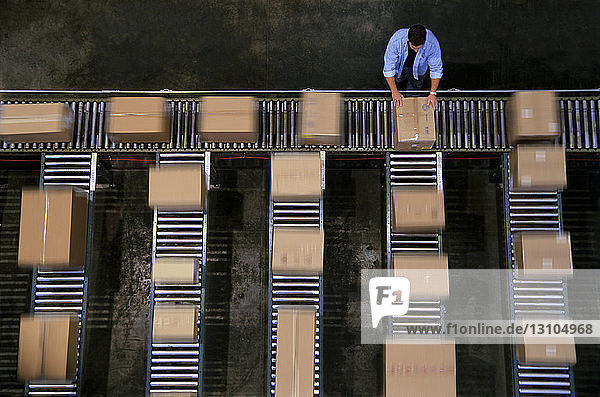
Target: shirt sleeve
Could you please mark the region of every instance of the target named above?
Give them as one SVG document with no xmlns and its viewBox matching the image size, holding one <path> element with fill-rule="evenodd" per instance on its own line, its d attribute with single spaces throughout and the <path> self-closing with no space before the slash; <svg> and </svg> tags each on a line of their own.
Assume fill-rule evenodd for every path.
<svg viewBox="0 0 600 397">
<path fill-rule="evenodd" d="M 443 74 L 443 63 L 441 57 L 441 49 L 439 43 L 437 39 L 432 43 L 433 47 L 432 52 L 428 59 L 428 64 L 430 68 L 430 78 L 434 79 L 438 79 L 442 78 Z"/>
<path fill-rule="evenodd" d="M 398 67 L 399 51 L 397 43 L 397 40 L 394 39 L 394 35 L 389 41 L 384 55 L 384 60 L 383 75 L 386 77 L 392 77 L 396 75 Z"/>
</svg>

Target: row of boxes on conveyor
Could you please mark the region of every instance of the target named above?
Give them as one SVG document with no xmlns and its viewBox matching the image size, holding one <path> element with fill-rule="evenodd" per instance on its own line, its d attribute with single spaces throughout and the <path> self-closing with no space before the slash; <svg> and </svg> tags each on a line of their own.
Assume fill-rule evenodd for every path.
<svg viewBox="0 0 600 397">
<path fill-rule="evenodd" d="M 566 159 L 564 146 L 554 145 L 553 141 L 560 135 L 556 98 L 553 92 L 520 92 L 515 94 L 508 108 L 510 124 L 510 142 L 515 145 L 510 155 L 511 192 L 556 192 L 566 188 Z M 568 232 L 550 232 L 530 231 L 513 234 L 514 251 L 519 278 L 534 280 L 563 279 L 572 275 L 571 240 Z M 529 337 L 524 337 L 517 349 L 517 357 L 520 362 L 528 364 L 574 364 L 576 360 L 574 338 L 566 338 L 538 340 L 534 344 Z M 516 318 L 517 321 L 525 321 L 529 318 Z"/>
<path fill-rule="evenodd" d="M 409 343 L 400 343 L 392 337 L 384 347 L 384 368 L 385 396 L 456 396 L 456 362 L 455 345 L 451 343 L 436 343 L 430 340 L 428 344 Z M 443 190 L 435 188 L 395 187 L 392 191 L 392 232 L 408 234 L 439 233 L 445 228 L 445 210 Z M 409 279 L 411 300 L 437 300 L 449 297 L 448 255 L 439 253 L 415 255 L 393 254 L 391 268 L 395 277 L 405 277 Z"/>
<path fill-rule="evenodd" d="M 275 396 L 312 396 L 314 391 L 315 367 L 316 307 L 312 305 L 279 305 L 277 309 L 277 333 L 275 383 Z M 319 226 L 292 227 L 274 225 L 273 230 L 272 263 L 272 273 L 276 276 L 292 276 L 296 275 L 315 276 L 322 274 L 323 270 L 324 244 L 324 230 Z M 301 203 L 305 202 L 320 203 L 322 194 L 322 165 L 320 153 L 274 153 L 271 159 L 271 198 L 274 203 Z M 322 119 L 329 118 L 333 120 L 337 115 L 329 115 L 323 114 Z"/>
<path fill-rule="evenodd" d="M 39 104 L 5 104 L 0 107 L 0 140 L 16 143 L 70 142 L 73 137 L 74 112 L 66 103 L 41 103 Z M 167 99 L 160 97 L 116 97 L 109 100 L 108 111 L 107 132 L 112 141 L 118 143 L 154 143 L 169 142 L 171 138 L 170 120 Z M 197 129 L 202 142 L 222 142 L 255 143 L 258 139 L 258 103 L 254 97 L 236 97 L 206 96 L 201 99 L 201 110 Z M 339 145 L 341 140 L 343 102 L 340 94 L 307 92 L 302 95 L 299 114 L 299 143 L 317 145 Z"/>
<path fill-rule="evenodd" d="M 42 190 L 26 188 L 22 190 L 18 258 L 18 266 L 25 268 L 39 266 L 46 269 L 79 269 L 84 266 L 86 254 L 86 240 L 88 209 L 88 199 L 86 193 L 70 188 Z M 75 377 L 78 342 L 78 317 L 73 313 L 48 312 L 43 314 L 23 315 L 21 319 L 19 344 L 18 378 L 24 380 L 38 379 L 59 380 Z"/>
</svg>

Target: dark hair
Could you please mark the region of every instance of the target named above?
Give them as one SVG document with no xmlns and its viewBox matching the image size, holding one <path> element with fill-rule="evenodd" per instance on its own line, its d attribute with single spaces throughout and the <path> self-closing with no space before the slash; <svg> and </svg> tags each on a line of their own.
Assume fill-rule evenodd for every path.
<svg viewBox="0 0 600 397">
<path fill-rule="evenodd" d="M 425 43 L 426 37 L 426 30 L 424 26 L 418 24 L 416 25 L 411 26 L 408 32 L 408 39 L 411 44 L 415 46 L 419 46 Z"/>
</svg>

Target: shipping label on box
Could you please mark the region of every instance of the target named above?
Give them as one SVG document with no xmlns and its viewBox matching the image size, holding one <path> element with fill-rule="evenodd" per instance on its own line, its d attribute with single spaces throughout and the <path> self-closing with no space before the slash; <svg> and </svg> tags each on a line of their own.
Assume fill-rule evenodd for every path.
<svg viewBox="0 0 600 397">
<path fill-rule="evenodd" d="M 402 106 L 395 106 L 394 111 L 395 127 L 393 144 L 395 150 L 410 150 L 431 149 L 436 141 L 436 133 L 435 126 L 434 109 L 427 104 L 427 98 L 404 98 Z"/>
</svg>

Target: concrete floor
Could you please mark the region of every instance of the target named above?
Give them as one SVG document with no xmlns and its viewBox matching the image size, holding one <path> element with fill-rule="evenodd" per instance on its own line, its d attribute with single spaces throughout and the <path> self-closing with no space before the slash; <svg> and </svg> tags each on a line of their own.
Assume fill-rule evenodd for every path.
<svg viewBox="0 0 600 397">
<path fill-rule="evenodd" d="M 442 88 L 484 89 L 596 88 L 600 86 L 600 48 L 597 0 L 548 1 L 530 0 L 401 0 L 298 0 L 294 1 L 254 0 L 163 1 L 159 0 L 43 2 L 23 0 L 0 1 L 0 88 L 141 89 L 304 88 L 386 88 L 381 72 L 383 55 L 388 39 L 399 28 L 422 22 L 435 33 L 441 44 L 445 66 Z"/>
</svg>

